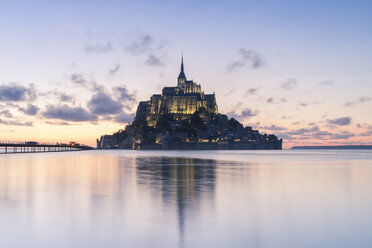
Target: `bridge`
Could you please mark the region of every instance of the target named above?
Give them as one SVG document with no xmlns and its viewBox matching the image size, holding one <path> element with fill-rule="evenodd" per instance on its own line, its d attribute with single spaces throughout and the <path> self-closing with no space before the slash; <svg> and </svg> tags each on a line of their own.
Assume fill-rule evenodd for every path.
<svg viewBox="0 0 372 248">
<path fill-rule="evenodd" d="M 32 141 L 0 141 L 0 154 L 17 153 L 24 153 L 47 152 L 55 152 L 74 151 L 91 150 L 95 148 L 86 145 L 82 145 L 78 143 L 74 142 L 70 142 L 69 144 L 61 143 L 44 143 Z"/>
</svg>

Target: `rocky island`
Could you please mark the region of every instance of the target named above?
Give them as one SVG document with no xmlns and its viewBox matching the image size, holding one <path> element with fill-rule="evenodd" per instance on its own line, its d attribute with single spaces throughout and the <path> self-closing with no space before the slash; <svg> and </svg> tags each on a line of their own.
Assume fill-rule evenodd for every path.
<svg viewBox="0 0 372 248">
<path fill-rule="evenodd" d="M 238 150 L 263 149 L 282 149 L 282 140 L 271 134 L 260 134 L 258 130 L 254 130 L 248 126 L 244 127 L 240 122 L 223 114 L 218 113 L 218 106 L 216 100 L 215 94 L 204 94 L 200 85 L 191 80 L 187 80 L 184 70 L 183 58 L 182 57 L 181 70 L 177 80 L 177 86 L 173 87 L 164 87 L 161 94 L 154 94 L 149 101 L 141 101 L 138 106 L 135 118 L 131 124 L 126 126 L 124 130 L 120 130 L 112 135 L 105 135 L 97 139 L 97 149 L 113 148 L 138 149 L 201 150 L 230 149 Z"/>
</svg>

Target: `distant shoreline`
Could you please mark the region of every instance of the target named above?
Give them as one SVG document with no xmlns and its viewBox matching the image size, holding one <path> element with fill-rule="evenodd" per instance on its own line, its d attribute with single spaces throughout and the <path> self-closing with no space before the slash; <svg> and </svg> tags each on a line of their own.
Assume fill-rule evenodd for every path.
<svg viewBox="0 0 372 248">
<path fill-rule="evenodd" d="M 290 149 L 372 149 L 372 145 L 342 145 L 338 146 L 295 146 Z"/>
</svg>

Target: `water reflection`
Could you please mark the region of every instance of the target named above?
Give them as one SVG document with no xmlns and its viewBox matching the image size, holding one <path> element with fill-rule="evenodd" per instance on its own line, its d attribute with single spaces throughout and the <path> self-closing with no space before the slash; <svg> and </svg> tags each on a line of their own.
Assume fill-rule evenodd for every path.
<svg viewBox="0 0 372 248">
<path fill-rule="evenodd" d="M 184 227 L 187 217 L 185 216 L 188 210 L 192 212 L 200 209 L 199 205 L 206 201 L 210 203 L 214 202 L 215 187 L 216 181 L 216 168 L 217 162 L 213 160 L 189 158 L 150 157 L 140 157 L 136 159 L 138 183 L 143 184 L 150 184 L 153 190 L 157 190 L 161 187 L 162 198 L 165 204 L 170 205 L 176 205 L 177 211 L 178 223 L 181 243 L 183 243 L 184 235 Z M 209 206 L 209 211 L 213 211 L 213 206 Z"/>
<path fill-rule="evenodd" d="M 286 152 L 285 156 L 279 154 L 230 152 L 206 153 L 195 153 L 205 159 L 190 158 L 195 154 L 177 153 L 168 153 L 176 157 L 161 156 L 158 152 L 141 153 L 113 151 L 75 153 L 11 155 L 0 157 L 0 247 L 73 247 L 248 247 L 372 247 L 370 232 L 372 225 L 372 197 L 372 153 L 331 153 L 327 154 Z M 246 162 L 224 162 L 238 157 Z"/>
</svg>

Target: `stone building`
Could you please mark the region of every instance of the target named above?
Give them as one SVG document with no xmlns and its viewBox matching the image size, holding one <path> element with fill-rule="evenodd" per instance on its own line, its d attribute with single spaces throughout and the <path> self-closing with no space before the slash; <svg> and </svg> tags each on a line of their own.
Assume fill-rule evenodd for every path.
<svg viewBox="0 0 372 248">
<path fill-rule="evenodd" d="M 161 94 L 154 94 L 149 101 L 144 101 L 140 102 L 137 109 L 136 118 L 137 122 L 141 120 L 146 121 L 147 126 L 155 126 L 160 115 L 170 113 L 174 115 L 176 119 L 182 120 L 187 118 L 201 108 L 203 108 L 208 112 L 218 114 L 218 106 L 217 106 L 215 94 L 204 94 L 200 85 L 191 80 L 187 80 L 184 70 L 183 56 L 181 62 L 181 71 L 178 77 L 176 87 L 164 87 Z"/>
<path fill-rule="evenodd" d="M 100 137 L 101 138 L 96 140 L 97 144 L 97 148 L 100 149 L 108 149 L 117 147 L 118 141 L 118 137 L 115 135 L 103 135 Z"/>
</svg>

